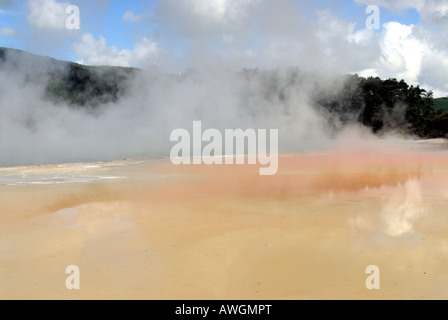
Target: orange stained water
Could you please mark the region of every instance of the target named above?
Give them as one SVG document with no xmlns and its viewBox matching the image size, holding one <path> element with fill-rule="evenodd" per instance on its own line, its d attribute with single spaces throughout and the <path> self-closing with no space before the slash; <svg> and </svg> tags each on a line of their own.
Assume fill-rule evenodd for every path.
<svg viewBox="0 0 448 320">
<path fill-rule="evenodd" d="M 448 152 L 419 152 L 338 152 L 281 156 L 278 175 L 270 177 L 259 176 L 258 166 L 174 166 L 164 160 L 107 164 L 4 169 L 0 176 L 0 299 L 309 299 L 448 299 Z M 66 287 L 66 268 L 71 264 L 81 268 L 80 290 L 69 291 Z M 380 290 L 366 289 L 366 268 L 372 264 L 380 268 Z M 14 179 L 30 183 L 14 184 Z"/>
</svg>

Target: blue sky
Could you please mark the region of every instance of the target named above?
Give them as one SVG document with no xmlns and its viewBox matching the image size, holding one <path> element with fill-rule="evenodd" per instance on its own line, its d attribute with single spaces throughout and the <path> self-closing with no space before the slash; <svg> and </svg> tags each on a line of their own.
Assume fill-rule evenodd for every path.
<svg viewBox="0 0 448 320">
<path fill-rule="evenodd" d="M 96 5 L 92 6 L 91 1 L 81 1 L 73 0 L 69 3 L 79 6 L 81 15 L 82 31 L 91 33 L 96 38 L 101 36 L 107 39 L 107 44 L 116 48 L 132 50 L 136 39 L 140 36 L 151 35 L 163 28 L 154 13 L 154 9 L 160 1 L 154 0 L 138 0 L 122 1 L 118 0 L 98 1 Z M 0 45 L 33 51 L 25 36 L 30 28 L 26 20 L 28 13 L 27 1 L 12 1 L 15 5 L 6 8 L 0 12 L 0 28 L 10 28 L 16 30 L 17 36 L 12 37 L 0 34 Z M 326 1 L 314 1 L 311 8 L 304 8 L 309 14 L 310 20 L 316 20 L 315 11 L 327 8 L 331 8 L 338 17 L 357 24 L 356 31 L 365 27 L 365 11 L 366 5 L 360 4 L 352 0 L 340 1 Z M 419 23 L 419 13 L 414 9 L 408 9 L 401 12 L 395 12 L 383 7 L 381 13 L 382 23 L 397 21 L 407 25 Z M 56 57 L 62 59 L 76 59 L 69 46 L 65 48 L 48 48 L 48 54 L 55 52 Z M 131 11 L 136 15 L 143 15 L 149 20 L 139 25 L 133 23 L 125 22 L 123 18 L 126 11 Z M 179 45 L 183 39 L 178 39 Z M 177 46 L 172 41 L 170 45 Z M 65 1 L 55 1 L 61 3 Z"/>
<path fill-rule="evenodd" d="M 423 84 L 441 93 L 448 90 L 448 54 L 448 44 L 446 34 L 448 27 L 448 5 L 444 1 L 430 0 L 328 0 L 318 1 L 288 0 L 182 0 L 0 0 L 0 46 L 12 47 L 67 60 L 93 65 L 108 64 L 143 67 L 156 65 L 164 69 L 180 70 L 209 62 L 227 63 L 237 67 L 269 67 L 281 65 L 298 65 L 305 68 L 317 65 L 343 72 L 355 72 L 383 77 L 401 77 L 412 83 Z M 365 23 L 367 16 L 366 9 L 369 4 L 376 4 L 380 9 L 381 28 L 377 30 L 366 30 Z M 80 10 L 81 29 L 77 30 L 67 30 L 65 8 L 69 5 L 77 5 Z"/>
</svg>

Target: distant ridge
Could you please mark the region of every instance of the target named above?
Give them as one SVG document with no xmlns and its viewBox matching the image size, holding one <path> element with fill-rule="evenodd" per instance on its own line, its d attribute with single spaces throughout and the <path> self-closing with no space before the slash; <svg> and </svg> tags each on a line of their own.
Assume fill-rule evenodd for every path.
<svg viewBox="0 0 448 320">
<path fill-rule="evenodd" d="M 15 49 L 0 47 L 0 70 L 22 73 L 28 81 L 35 82 L 40 82 L 44 79 L 47 80 L 46 98 L 55 102 L 63 101 L 73 105 L 86 106 L 95 106 L 103 103 L 114 102 L 118 100 L 120 96 L 124 95 L 128 88 L 127 84 L 134 74 L 139 69 L 122 67 L 106 66 L 86 66 L 71 62 L 58 60 L 53 58 L 36 55 L 25 51 Z"/>
<path fill-rule="evenodd" d="M 444 97 L 440 98 L 434 99 L 434 107 L 435 111 L 444 110 L 442 111 L 448 112 L 448 97 Z"/>
<path fill-rule="evenodd" d="M 390 131 L 422 138 L 448 138 L 448 99 L 433 99 L 433 93 L 417 86 L 409 85 L 403 80 L 393 78 L 384 80 L 378 77 L 363 78 L 356 74 L 342 76 L 337 80 L 342 84 L 338 90 L 328 90 L 328 86 L 316 84 L 309 102 L 327 121 L 329 130 L 336 130 L 345 124 L 358 124 L 368 128 L 374 133 L 379 134 Z M 92 108 L 111 102 L 116 102 L 129 92 L 132 81 L 140 69 L 109 66 L 87 66 L 32 54 L 24 51 L 0 47 L 0 71 L 23 75 L 25 81 L 45 85 L 45 98 L 56 103 L 67 104 L 77 107 Z M 265 112 L 259 105 L 246 102 L 260 100 L 275 107 L 275 103 L 285 106 L 286 113 L 293 104 L 289 92 L 300 89 L 304 81 L 314 81 L 314 75 L 303 71 L 295 67 L 290 66 L 279 79 L 277 70 L 243 69 L 236 75 L 240 78 L 239 102 L 252 113 Z M 199 71 L 193 69 L 181 74 L 171 74 L 161 73 L 155 68 L 155 73 L 161 77 L 150 77 L 156 82 L 146 82 L 146 86 L 154 85 L 160 80 L 164 83 L 175 86 L 186 81 L 195 81 Z M 138 90 L 148 90 L 150 87 L 142 87 Z M 255 83 L 257 90 L 250 90 Z"/>
</svg>

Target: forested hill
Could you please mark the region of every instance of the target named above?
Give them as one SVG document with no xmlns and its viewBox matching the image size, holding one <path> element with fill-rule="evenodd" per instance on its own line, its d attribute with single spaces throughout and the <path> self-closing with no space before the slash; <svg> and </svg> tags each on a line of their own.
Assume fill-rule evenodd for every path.
<svg viewBox="0 0 448 320">
<path fill-rule="evenodd" d="M 417 86 L 409 86 L 404 80 L 390 79 L 384 80 L 372 77 L 364 78 L 357 75 L 345 76 L 343 89 L 336 94 L 330 95 L 323 94 L 318 103 L 325 111 L 335 115 L 342 122 L 356 121 L 370 128 L 375 132 L 394 130 L 407 134 L 412 134 L 425 138 L 433 138 L 448 137 L 448 100 L 444 98 L 434 99 L 433 93 Z"/>
<path fill-rule="evenodd" d="M 336 91 L 317 85 L 312 98 L 314 105 L 336 130 L 345 124 L 358 123 L 370 128 L 375 134 L 392 130 L 425 138 L 448 138 L 448 99 L 434 99 L 432 92 L 428 92 L 422 88 L 408 85 L 405 81 L 396 79 L 364 78 L 357 75 L 345 75 L 338 81 L 341 85 Z M 22 73 L 27 81 L 41 83 L 46 80 L 45 98 L 55 102 L 63 102 L 78 107 L 94 108 L 99 105 L 110 102 L 116 102 L 127 93 L 131 82 L 139 69 L 116 67 L 91 67 L 69 62 L 60 61 L 52 58 L 34 55 L 23 51 L 0 47 L 0 72 Z M 245 69 L 239 73 L 244 87 L 240 90 L 243 102 L 261 99 L 290 106 L 296 102 L 286 100 L 291 99 L 290 91 L 301 91 L 303 83 L 316 81 L 313 76 L 305 74 L 296 68 L 292 68 L 280 79 L 276 71 L 268 71 Z M 164 75 L 174 82 L 188 81 L 189 77 L 194 77 L 194 70 L 178 76 Z M 255 82 L 259 90 L 250 90 Z M 261 112 L 256 107 L 250 112 Z M 257 95 L 254 100 L 250 95 Z"/>
<path fill-rule="evenodd" d="M 137 69 L 118 67 L 104 67 L 100 66 L 94 67 L 86 66 L 71 62 L 60 61 L 52 58 L 35 55 L 24 51 L 7 48 L 0 48 L 0 70 L 6 70 L 22 73 L 29 82 L 36 82 L 47 81 L 46 98 L 55 102 L 62 101 L 73 105 L 84 106 L 95 106 L 104 103 L 117 101 L 122 95 L 126 94 L 129 83 Z"/>
</svg>

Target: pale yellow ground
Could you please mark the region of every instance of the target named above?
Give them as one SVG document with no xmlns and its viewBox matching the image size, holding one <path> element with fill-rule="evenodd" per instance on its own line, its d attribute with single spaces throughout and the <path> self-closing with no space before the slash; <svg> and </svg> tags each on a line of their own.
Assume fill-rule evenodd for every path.
<svg viewBox="0 0 448 320">
<path fill-rule="evenodd" d="M 281 157 L 279 174 L 272 177 L 259 177 L 257 166 L 174 167 L 166 160 L 99 168 L 87 168 L 81 174 L 114 176 L 123 179 L 42 185 L 0 186 L 0 299 L 435 299 L 448 299 L 448 153 L 424 152 L 415 153 L 343 152 L 289 156 Z M 78 265 L 81 271 L 81 291 L 68 291 L 65 286 L 65 268 L 70 265 Z M 367 291 L 365 270 L 371 264 L 381 268 L 381 290 Z M 38 168 L 15 168 L 16 172 L 38 180 L 40 174 L 51 175 L 68 168 L 42 167 Z M 66 175 L 72 177 L 80 176 L 79 168 Z"/>
</svg>

